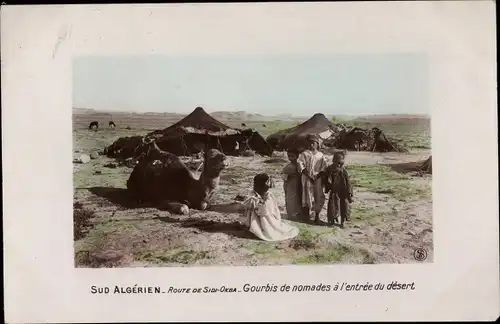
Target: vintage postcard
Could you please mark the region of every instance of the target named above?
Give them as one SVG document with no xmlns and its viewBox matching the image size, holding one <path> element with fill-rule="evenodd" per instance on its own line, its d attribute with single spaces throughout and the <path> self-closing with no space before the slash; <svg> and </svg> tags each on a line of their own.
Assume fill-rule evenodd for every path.
<svg viewBox="0 0 500 324">
<path fill-rule="evenodd" d="M 450 2 L 279 3 L 2 7 L 2 71 L 6 320 L 13 323 L 105 321 L 339 321 L 378 320 L 493 320 L 499 316 L 498 183 L 497 165 L 495 3 L 487 1 Z"/>
<path fill-rule="evenodd" d="M 338 264 L 409 263 L 433 261 L 432 178 L 430 117 L 427 111 L 429 85 L 427 56 L 420 54 L 331 54 L 333 55 L 187 57 L 154 55 L 118 57 L 82 57 L 73 60 L 73 118 L 75 267 L 150 267 L 223 265 L 234 266 L 302 264 Z M 269 177 L 275 185 L 270 188 L 265 183 Z M 130 110 L 116 108 L 123 102 Z M 256 178 L 260 173 L 263 183 Z"/>
</svg>

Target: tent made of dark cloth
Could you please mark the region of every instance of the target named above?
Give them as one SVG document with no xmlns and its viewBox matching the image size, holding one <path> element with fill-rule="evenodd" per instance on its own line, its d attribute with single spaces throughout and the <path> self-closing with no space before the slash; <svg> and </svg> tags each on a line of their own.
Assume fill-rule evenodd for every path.
<svg viewBox="0 0 500 324">
<path fill-rule="evenodd" d="M 252 150 L 259 154 L 268 156 L 272 155 L 273 149 L 260 134 L 251 129 L 238 129 L 229 127 L 211 116 L 201 107 L 197 107 L 194 111 L 179 121 L 164 129 L 151 132 L 145 136 L 146 142 L 154 139 L 160 149 L 181 156 L 185 156 L 195 154 L 207 149 L 216 148 L 229 155 L 237 155 L 243 151 L 248 150 Z M 108 156 L 125 158 L 134 157 L 141 152 L 140 147 L 143 146 L 141 137 L 130 137 L 125 139 L 121 138 L 106 149 Z M 129 152 L 134 150 L 132 147 L 137 144 L 134 155 L 128 156 Z M 119 154 L 124 148 L 126 152 Z"/>
<path fill-rule="evenodd" d="M 201 107 L 198 107 L 191 112 L 191 113 L 172 125 L 164 129 L 151 132 L 148 136 L 162 135 L 164 136 L 170 133 L 177 133 L 179 129 L 185 128 L 187 132 L 191 131 L 194 133 L 198 132 L 201 133 L 207 133 L 211 134 L 215 136 L 222 136 L 226 133 L 234 133 L 239 131 L 230 127 L 217 120 L 211 116 Z"/>
<path fill-rule="evenodd" d="M 272 155 L 273 150 L 262 136 L 258 133 L 250 129 L 245 130 L 241 130 L 237 132 L 220 132 L 216 134 L 212 132 L 207 132 L 203 133 L 180 127 L 176 133 L 172 133 L 167 136 L 158 137 L 155 141 L 160 149 L 170 152 L 179 156 L 185 156 L 195 154 L 207 149 L 215 148 L 228 155 L 237 155 L 246 150 L 252 150 L 259 154 L 268 156 Z"/>
<path fill-rule="evenodd" d="M 293 147 L 300 149 L 306 147 L 306 139 L 308 134 L 316 134 L 322 139 L 326 139 L 336 132 L 336 125 L 326 118 L 325 114 L 315 113 L 311 118 L 300 124 L 294 127 L 279 131 L 268 136 L 266 140 L 273 149 L 278 150 L 286 150 Z"/>
<path fill-rule="evenodd" d="M 112 158 L 116 158 L 120 160 L 124 160 L 128 158 L 138 158 L 142 154 L 147 152 L 148 147 L 144 141 L 144 136 L 136 135 L 138 136 L 130 136 L 122 137 L 118 139 L 110 145 L 104 149 L 103 153 L 107 156 Z"/>
</svg>

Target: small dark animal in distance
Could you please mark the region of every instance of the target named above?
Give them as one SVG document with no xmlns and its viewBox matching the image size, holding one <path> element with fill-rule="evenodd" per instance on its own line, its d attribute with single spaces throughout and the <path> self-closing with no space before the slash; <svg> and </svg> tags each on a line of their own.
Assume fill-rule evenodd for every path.
<svg viewBox="0 0 500 324">
<path fill-rule="evenodd" d="M 266 124 L 262 124 L 262 127 L 267 127 Z"/>
<path fill-rule="evenodd" d="M 244 123 L 241 124 L 242 127 L 246 127 L 247 125 Z"/>
<path fill-rule="evenodd" d="M 89 125 L 89 130 L 90 130 L 95 127 L 96 131 L 98 129 L 99 125 L 97 121 L 92 121 Z"/>
<path fill-rule="evenodd" d="M 113 121 L 109 121 L 109 128 L 115 128 L 116 126 L 114 122 Z"/>
</svg>

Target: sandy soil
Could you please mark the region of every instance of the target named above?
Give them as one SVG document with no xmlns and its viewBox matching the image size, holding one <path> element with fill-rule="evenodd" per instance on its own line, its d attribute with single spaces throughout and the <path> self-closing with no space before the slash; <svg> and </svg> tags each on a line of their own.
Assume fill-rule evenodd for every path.
<svg viewBox="0 0 500 324">
<path fill-rule="evenodd" d="M 425 160 L 429 155 L 431 150 L 421 150 L 415 153 L 389 153 L 349 152 L 347 159 L 348 170 L 356 185 L 351 221 L 342 229 L 298 223 L 293 223 L 300 228 L 300 235 L 296 239 L 278 243 L 265 243 L 257 240 L 237 226 L 239 215 L 233 213 L 192 211 L 186 216 L 176 215 L 154 208 L 129 208 L 125 182 L 133 169 L 123 166 L 112 168 L 104 166 L 115 161 L 102 156 L 85 164 L 74 164 L 75 217 L 83 219 L 75 222 L 75 265 L 81 267 L 135 267 L 213 265 L 259 265 L 333 263 L 392 263 L 433 262 L 433 251 L 431 177 L 396 173 L 383 164 Z M 275 177 L 277 186 L 273 190 L 281 208 L 284 212 L 284 199 L 280 171 L 286 162 L 284 154 L 278 153 L 271 159 L 264 157 L 230 157 L 230 167 L 222 173 L 220 189 L 216 192 L 213 204 L 231 203 L 237 195 L 248 193 L 252 178 L 257 172 L 268 172 Z M 74 131 L 75 156 L 95 150 L 100 150 L 119 135 L 93 134 L 85 130 Z M 428 254 L 424 261 L 415 260 L 415 251 L 422 247 Z M 326 205 L 320 217 L 326 222 Z"/>
</svg>

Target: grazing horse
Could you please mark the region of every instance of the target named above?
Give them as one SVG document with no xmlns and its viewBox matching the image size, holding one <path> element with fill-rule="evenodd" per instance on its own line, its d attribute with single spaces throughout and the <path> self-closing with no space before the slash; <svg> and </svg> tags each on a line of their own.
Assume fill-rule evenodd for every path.
<svg viewBox="0 0 500 324">
<path fill-rule="evenodd" d="M 114 122 L 113 121 L 109 121 L 109 128 L 113 128 L 113 130 L 116 126 Z"/>
<path fill-rule="evenodd" d="M 95 127 L 95 130 L 97 130 L 99 126 L 98 122 L 96 121 L 92 121 L 89 125 L 89 130 L 90 130 Z"/>
</svg>

